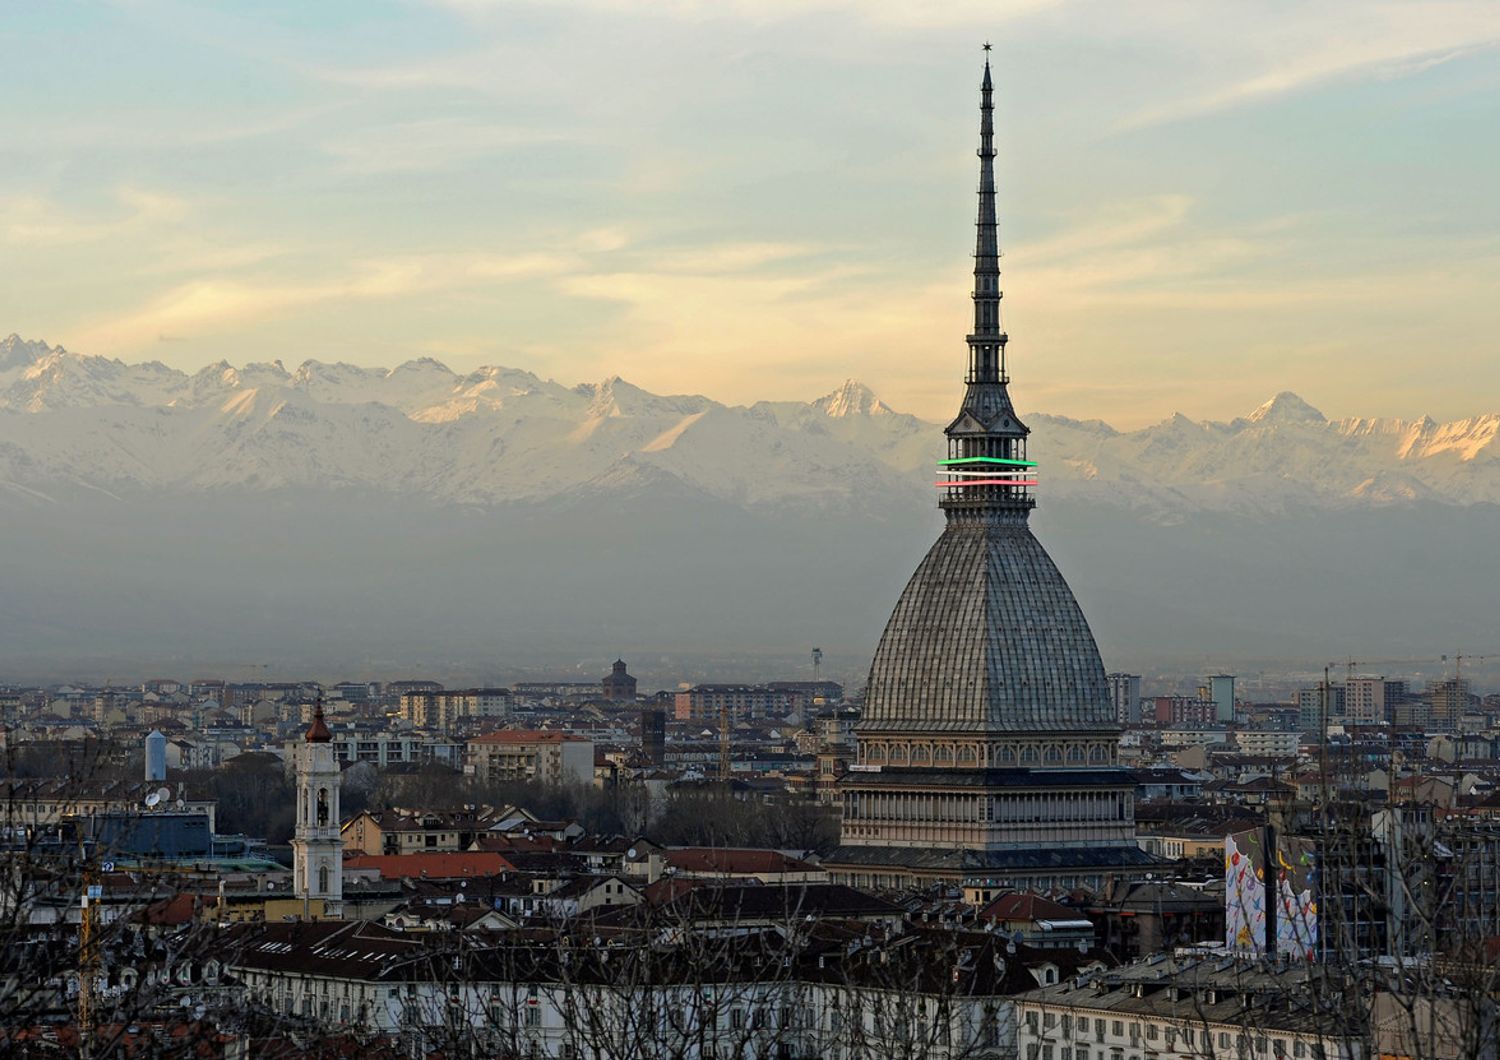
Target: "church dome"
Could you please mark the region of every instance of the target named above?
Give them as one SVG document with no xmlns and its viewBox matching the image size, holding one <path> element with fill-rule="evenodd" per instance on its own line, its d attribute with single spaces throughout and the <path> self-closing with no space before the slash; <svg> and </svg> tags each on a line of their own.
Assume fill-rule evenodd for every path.
<svg viewBox="0 0 1500 1060">
<path fill-rule="evenodd" d="M 1112 728 L 1115 720 L 1101 658 L 1085 617 L 1064 578 L 1022 519 L 1010 520 L 951 520 L 906 586 L 888 622 L 872 663 L 861 727 L 864 731 L 1040 732 Z"/>
</svg>

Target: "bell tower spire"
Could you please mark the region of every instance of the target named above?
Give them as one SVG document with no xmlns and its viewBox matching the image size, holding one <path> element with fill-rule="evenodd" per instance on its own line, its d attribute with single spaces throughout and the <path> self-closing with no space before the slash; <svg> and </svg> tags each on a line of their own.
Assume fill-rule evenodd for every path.
<svg viewBox="0 0 1500 1060">
<path fill-rule="evenodd" d="M 1030 489 L 1037 484 L 1035 466 L 1026 456 L 1027 427 L 1017 417 L 1009 395 L 1006 362 L 1007 335 L 1002 325 L 999 240 L 996 201 L 993 84 L 987 44 L 981 89 L 978 205 L 976 225 L 972 329 L 966 338 L 969 353 L 965 392 L 959 416 L 944 430 L 948 440 L 948 458 L 940 462 L 940 504 L 951 522 L 1024 523 L 1035 502 Z"/>
<path fill-rule="evenodd" d="M 334 737 L 325 720 L 322 696 L 319 692 L 310 725 L 300 745 L 294 745 L 297 786 L 297 812 L 294 838 L 291 842 L 294 857 L 293 894 L 303 901 L 305 918 L 334 918 L 341 915 L 342 893 L 342 841 L 339 804 L 341 773 L 332 741 Z"/>
</svg>

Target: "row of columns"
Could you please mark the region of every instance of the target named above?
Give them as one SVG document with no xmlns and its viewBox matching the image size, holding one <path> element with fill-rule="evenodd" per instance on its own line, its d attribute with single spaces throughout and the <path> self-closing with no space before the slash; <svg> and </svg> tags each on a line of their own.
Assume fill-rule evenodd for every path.
<svg viewBox="0 0 1500 1060">
<path fill-rule="evenodd" d="M 1104 823 L 1125 820 L 1132 814 L 1127 794 L 1117 791 L 1091 792 L 1048 792 L 995 795 L 867 791 L 850 793 L 846 813 L 851 821 L 897 821 L 980 824 L 995 821 L 1003 823 Z"/>
</svg>

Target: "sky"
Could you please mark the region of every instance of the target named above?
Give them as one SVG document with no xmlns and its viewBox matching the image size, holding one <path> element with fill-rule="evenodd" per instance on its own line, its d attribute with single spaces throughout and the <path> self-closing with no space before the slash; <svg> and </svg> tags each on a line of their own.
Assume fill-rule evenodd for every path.
<svg viewBox="0 0 1500 1060">
<path fill-rule="evenodd" d="M 8 3 L 0 16 L 7 86 L 0 98 L 0 328 L 88 353 L 195 369 L 217 361 L 315 360 L 389 366 L 430 355 L 461 371 L 498 363 L 574 384 L 618 375 L 655 392 L 696 392 L 731 403 L 816 397 L 855 377 L 895 408 L 942 420 L 955 407 L 965 358 L 982 42 L 993 41 L 1005 304 L 1015 394 L 1020 407 L 1138 427 L 1175 413 L 1227 420 L 1290 388 L 1331 415 L 1460 417 L 1500 409 L 1500 3 L 1478 2 L 1051 2 L 1043 0 L 336 0 L 207 4 L 161 1 Z"/>
</svg>

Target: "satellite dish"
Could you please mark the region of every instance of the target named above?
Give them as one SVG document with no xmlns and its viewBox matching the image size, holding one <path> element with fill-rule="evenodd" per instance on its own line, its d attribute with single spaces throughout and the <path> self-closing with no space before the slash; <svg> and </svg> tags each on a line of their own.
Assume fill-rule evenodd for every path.
<svg viewBox="0 0 1500 1060">
<path fill-rule="evenodd" d="M 155 794 L 157 797 L 158 802 L 164 801 L 169 799 L 171 795 L 171 791 L 170 788 L 164 786 L 159 788 Z"/>
<path fill-rule="evenodd" d="M 637 849 L 634 847 L 630 847 L 626 853 L 626 858 L 633 860 L 637 857 Z"/>
<path fill-rule="evenodd" d="M 145 801 L 146 808 L 153 809 L 158 805 L 161 800 L 160 792 L 154 791 L 147 794 Z"/>
</svg>

